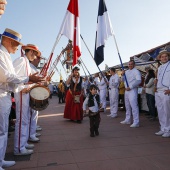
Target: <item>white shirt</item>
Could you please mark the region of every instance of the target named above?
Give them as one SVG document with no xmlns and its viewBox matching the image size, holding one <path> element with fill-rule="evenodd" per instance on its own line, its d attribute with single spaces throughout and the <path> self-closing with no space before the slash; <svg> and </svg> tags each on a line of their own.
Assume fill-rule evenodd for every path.
<svg viewBox="0 0 170 170">
<path fill-rule="evenodd" d="M 0 47 L 0 90 L 6 92 L 10 91 L 14 91 L 17 86 L 16 84 L 23 83 L 27 83 L 29 79 L 29 77 L 27 76 L 21 76 L 16 74 L 12 62 L 10 55 L 7 50 L 2 44 Z"/>
<path fill-rule="evenodd" d="M 146 86 L 145 91 L 148 95 L 149 94 L 155 95 L 154 89 L 155 91 L 154 84 L 154 78 L 151 78 L 147 84 L 145 84 Z"/>
<path fill-rule="evenodd" d="M 31 63 L 30 62 L 31 72 L 33 74 L 34 74 L 40 71 Z"/>
<path fill-rule="evenodd" d="M 135 68 L 131 69 L 133 70 L 128 69 L 130 70 L 125 71 L 125 73 L 130 90 L 131 89 L 139 87 L 138 86 L 141 82 L 141 75 L 139 71 Z M 127 88 L 127 86 L 124 76 L 121 78 L 124 80 L 125 88 Z"/>
<path fill-rule="evenodd" d="M 119 76 L 116 74 L 115 74 L 111 76 L 109 80 L 109 87 L 110 89 L 114 88 L 118 88 L 119 86 Z"/>
<path fill-rule="evenodd" d="M 102 90 L 107 88 L 107 85 L 105 81 L 108 81 L 106 77 L 105 78 L 104 80 L 103 76 L 101 80 L 98 84 L 99 91 L 100 90 Z"/>
<path fill-rule="evenodd" d="M 95 97 L 93 97 L 94 101 L 94 106 L 90 107 L 89 108 L 90 111 L 94 112 L 98 112 L 99 108 Z M 83 103 L 83 110 L 87 110 L 88 103 L 89 97 L 90 96 L 87 96 Z"/>
<path fill-rule="evenodd" d="M 94 80 L 94 84 L 98 87 L 99 82 L 100 84 L 99 77 L 95 77 Z"/>
<path fill-rule="evenodd" d="M 158 72 L 157 76 L 158 80 L 157 85 L 157 89 L 161 89 L 165 88 L 166 89 L 170 89 L 170 61 L 166 62 L 168 63 L 163 64 L 158 68 Z"/>
<path fill-rule="evenodd" d="M 53 85 L 50 83 L 48 86 L 48 87 L 51 93 L 52 91 L 53 93 Z"/>
<path fill-rule="evenodd" d="M 31 73 L 31 69 L 29 61 L 27 57 L 25 55 L 24 57 L 20 57 L 14 60 L 13 64 L 15 69 L 15 73 L 20 76 L 29 76 Z M 21 83 L 16 90 L 16 92 L 19 92 L 25 88 L 29 88 L 31 86 L 29 85 L 25 85 L 22 83 Z"/>
</svg>

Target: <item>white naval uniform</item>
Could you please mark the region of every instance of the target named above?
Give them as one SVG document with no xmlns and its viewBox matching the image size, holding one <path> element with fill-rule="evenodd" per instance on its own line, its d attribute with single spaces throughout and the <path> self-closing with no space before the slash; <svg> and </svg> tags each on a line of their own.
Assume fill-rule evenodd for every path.
<svg viewBox="0 0 170 170">
<path fill-rule="evenodd" d="M 87 94 L 87 89 L 88 89 L 90 84 L 88 80 L 87 80 L 83 82 L 84 93 L 85 97 L 86 97 L 88 93 Z"/>
<path fill-rule="evenodd" d="M 125 121 L 130 123 L 131 121 L 131 113 L 133 116 L 133 124 L 138 125 L 139 125 L 139 115 L 138 98 L 138 86 L 141 82 L 141 75 L 139 71 L 135 68 L 131 69 L 133 70 L 128 69 L 130 70 L 125 71 L 125 73 L 129 87 L 132 90 L 128 91 L 125 91 L 125 102 L 126 112 L 126 116 Z M 124 76 L 121 78 L 123 78 L 125 86 L 126 89 L 127 87 L 127 85 Z"/>
<path fill-rule="evenodd" d="M 14 69 L 10 55 L 4 46 L 1 45 L 0 48 L 0 167 L 2 167 L 2 160 L 4 160 L 6 150 L 8 135 L 8 130 L 9 116 L 11 108 L 12 103 L 11 100 L 11 96 L 10 92 L 13 91 L 17 83 L 24 83 L 28 82 L 29 77 L 20 77 L 17 75 L 15 73 Z"/>
<path fill-rule="evenodd" d="M 33 138 L 32 139 L 36 137 L 36 131 L 38 118 L 38 114 L 39 112 L 31 108 L 30 109 L 30 117 L 31 115 L 30 120 L 29 134 L 29 138 Z M 33 74 L 39 72 L 37 68 L 31 63 L 30 62 L 31 72 Z"/>
<path fill-rule="evenodd" d="M 117 116 L 118 106 L 118 102 L 119 94 L 118 90 L 119 84 L 119 76 L 116 74 L 115 74 L 111 76 L 109 82 L 109 91 L 110 107 L 110 112 L 111 112 L 110 116 Z"/>
<path fill-rule="evenodd" d="M 100 103 L 102 103 L 102 109 L 103 107 L 105 111 L 106 107 L 106 97 L 107 89 L 107 85 L 103 77 L 102 77 L 101 81 L 98 83 L 98 87 L 100 91 L 99 93 L 100 95 Z M 105 76 L 106 81 L 108 81 L 106 77 Z"/>
<path fill-rule="evenodd" d="M 160 130 L 164 132 L 170 132 L 170 95 L 166 95 L 165 96 L 164 91 L 170 89 L 170 61 L 168 61 L 168 62 L 162 65 L 158 68 L 158 72 L 157 76 L 158 80 L 157 85 L 157 92 L 155 94 L 156 105 L 157 107 L 159 120 L 160 126 Z"/>
<path fill-rule="evenodd" d="M 21 90 L 23 90 L 25 88 L 29 87 L 29 85 L 20 84 L 15 93 L 14 94 L 16 105 L 16 120 L 15 127 L 14 146 L 14 153 L 18 153 L 26 149 L 25 147 L 27 144 L 28 139 L 29 135 L 29 131 L 30 113 L 30 109 L 29 105 L 30 97 L 29 93 L 22 93 Z M 13 64 L 15 69 L 16 74 L 22 76 L 29 76 L 31 73 L 31 68 L 29 62 L 29 61 L 25 55 L 24 57 L 20 57 L 15 60 L 14 60 Z"/>
</svg>

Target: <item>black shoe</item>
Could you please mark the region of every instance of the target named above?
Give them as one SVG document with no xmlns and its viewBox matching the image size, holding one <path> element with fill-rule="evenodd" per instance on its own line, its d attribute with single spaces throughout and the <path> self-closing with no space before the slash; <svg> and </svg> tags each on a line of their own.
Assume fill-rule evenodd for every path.
<svg viewBox="0 0 170 170">
<path fill-rule="evenodd" d="M 15 127 L 11 126 L 9 126 L 8 131 L 8 132 L 12 132 L 15 131 Z"/>
<path fill-rule="evenodd" d="M 151 121 L 155 121 L 156 119 L 156 117 L 152 117 L 148 119 Z"/>
<path fill-rule="evenodd" d="M 77 120 L 77 123 L 81 124 L 83 122 L 81 120 Z"/>
<path fill-rule="evenodd" d="M 96 137 L 97 136 L 99 136 L 99 131 L 97 129 L 95 132 Z"/>
<path fill-rule="evenodd" d="M 94 134 L 90 134 L 90 137 L 95 137 L 95 135 Z"/>
</svg>

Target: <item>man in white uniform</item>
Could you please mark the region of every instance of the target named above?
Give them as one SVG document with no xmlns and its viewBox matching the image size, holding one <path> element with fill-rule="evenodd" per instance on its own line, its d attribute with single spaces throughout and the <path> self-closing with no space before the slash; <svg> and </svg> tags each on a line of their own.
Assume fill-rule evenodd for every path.
<svg viewBox="0 0 170 170">
<path fill-rule="evenodd" d="M 106 100 L 107 86 L 108 81 L 105 75 L 105 72 L 102 73 L 103 75 L 104 76 L 100 75 L 101 80 L 98 84 L 98 86 L 100 93 L 99 91 L 100 97 L 100 101 L 102 105 L 101 110 L 100 108 L 100 112 L 105 112 L 106 108 Z"/>
<path fill-rule="evenodd" d="M 31 108 L 30 107 L 31 118 L 30 116 L 30 120 L 29 135 L 29 141 L 33 141 L 32 140 L 34 141 L 35 137 L 38 137 L 42 135 L 40 133 L 36 133 L 37 128 L 38 130 L 42 130 L 43 129 L 39 126 L 37 127 L 38 116 L 39 112 Z M 34 60 L 30 62 L 31 72 L 33 74 L 39 72 L 39 70 L 37 68 L 41 59 L 43 59 L 39 56 L 37 56 L 35 60 L 34 58 Z"/>
<path fill-rule="evenodd" d="M 90 83 L 89 84 L 88 77 L 86 75 L 83 81 L 84 95 L 85 98 L 88 94 L 89 87 Z"/>
<path fill-rule="evenodd" d="M 158 69 L 157 80 L 156 78 L 155 82 L 157 85 L 157 91 L 155 94 L 156 105 L 157 107 L 159 120 L 160 126 L 160 131 L 154 134 L 164 137 L 170 137 L 170 60 L 169 62 L 170 56 L 170 52 L 164 50 L 159 53 L 158 58 L 162 64 Z"/>
<path fill-rule="evenodd" d="M 119 81 L 119 77 L 116 73 L 116 72 L 115 68 L 111 68 L 110 70 L 111 76 L 108 84 L 109 86 L 109 91 L 110 107 L 110 113 L 111 111 L 110 115 L 106 115 L 111 117 L 113 118 L 116 118 L 117 117 L 118 105 L 119 91 L 118 93 Z"/>
<path fill-rule="evenodd" d="M 22 35 L 12 30 L 7 28 L 1 36 L 0 53 L 0 104 L 0 170 L 3 170 L 2 166 L 3 167 L 7 167 L 15 165 L 15 161 L 4 161 L 5 154 L 7 145 L 8 132 L 8 128 L 9 116 L 11 108 L 12 103 L 11 100 L 11 96 L 10 92 L 14 90 L 18 83 L 27 83 L 29 80 L 33 82 L 37 82 L 40 81 L 39 77 L 35 76 L 36 75 L 26 76 L 19 76 L 15 74 L 15 72 L 10 55 L 11 53 L 14 54 L 18 48 L 18 46 L 22 43 L 20 43 Z"/>
<path fill-rule="evenodd" d="M 124 79 L 125 89 L 125 102 L 126 112 L 126 116 L 125 120 L 120 122 L 122 124 L 131 124 L 131 113 L 133 116 L 133 123 L 130 127 L 134 128 L 139 127 L 139 114 L 138 99 L 137 101 L 138 95 L 138 86 L 141 82 L 141 75 L 139 71 L 135 68 L 135 62 L 133 61 L 129 61 L 128 67 L 130 68 L 126 71 L 122 71 L 123 79 Z M 127 79 L 128 85 L 127 84 L 125 80 L 125 74 Z"/>
<path fill-rule="evenodd" d="M 16 104 L 16 120 L 15 127 L 14 146 L 14 155 L 28 155 L 33 153 L 33 152 L 32 148 L 35 146 L 27 143 L 29 137 L 29 133 L 30 113 L 30 109 L 29 105 L 30 97 L 29 93 L 30 85 L 28 85 L 20 84 L 16 91 L 14 95 Z M 40 50 L 39 52 L 38 47 L 32 44 L 27 44 L 26 46 L 22 46 L 22 50 L 24 50 L 26 54 L 22 57 L 17 58 L 13 63 L 15 70 L 16 74 L 22 76 L 27 76 L 31 74 L 30 60 L 31 61 L 33 61 L 36 57 L 41 55 Z M 39 138 L 35 137 L 36 138 L 31 138 L 31 141 L 35 142 L 39 142 Z"/>
</svg>

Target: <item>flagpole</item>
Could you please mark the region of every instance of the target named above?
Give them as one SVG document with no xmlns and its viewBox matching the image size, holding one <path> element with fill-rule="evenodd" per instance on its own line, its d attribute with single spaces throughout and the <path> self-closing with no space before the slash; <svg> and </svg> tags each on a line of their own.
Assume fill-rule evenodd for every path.
<svg viewBox="0 0 170 170">
<path fill-rule="evenodd" d="M 99 67 L 96 63 L 93 56 L 88 47 L 83 38 L 81 34 L 80 35 L 80 36 L 85 45 L 91 56 L 97 67 L 103 78 L 105 79 L 105 78 L 102 72 Z"/>
<path fill-rule="evenodd" d="M 83 64 L 81 64 L 81 66 L 84 72 L 85 76 L 87 76 L 85 70 L 83 66 Z"/>
<path fill-rule="evenodd" d="M 89 71 L 81 58 L 80 59 L 80 60 L 86 69 L 90 77 L 92 77 Z"/>
<path fill-rule="evenodd" d="M 48 61 L 47 59 L 47 63 L 44 64 L 44 66 L 40 72 L 40 74 L 45 75 L 46 75 L 51 62 L 55 48 L 59 41 L 61 37 L 61 34 L 59 33 L 54 44 L 50 55 Z"/>
<path fill-rule="evenodd" d="M 123 71 L 124 69 L 123 63 L 119 52 L 119 51 L 116 39 L 114 34 L 113 33 L 113 38 L 115 43 L 118 54 L 121 65 Z M 126 75 L 124 72 L 125 81 L 127 85 L 128 88 L 129 86 Z"/>
</svg>

